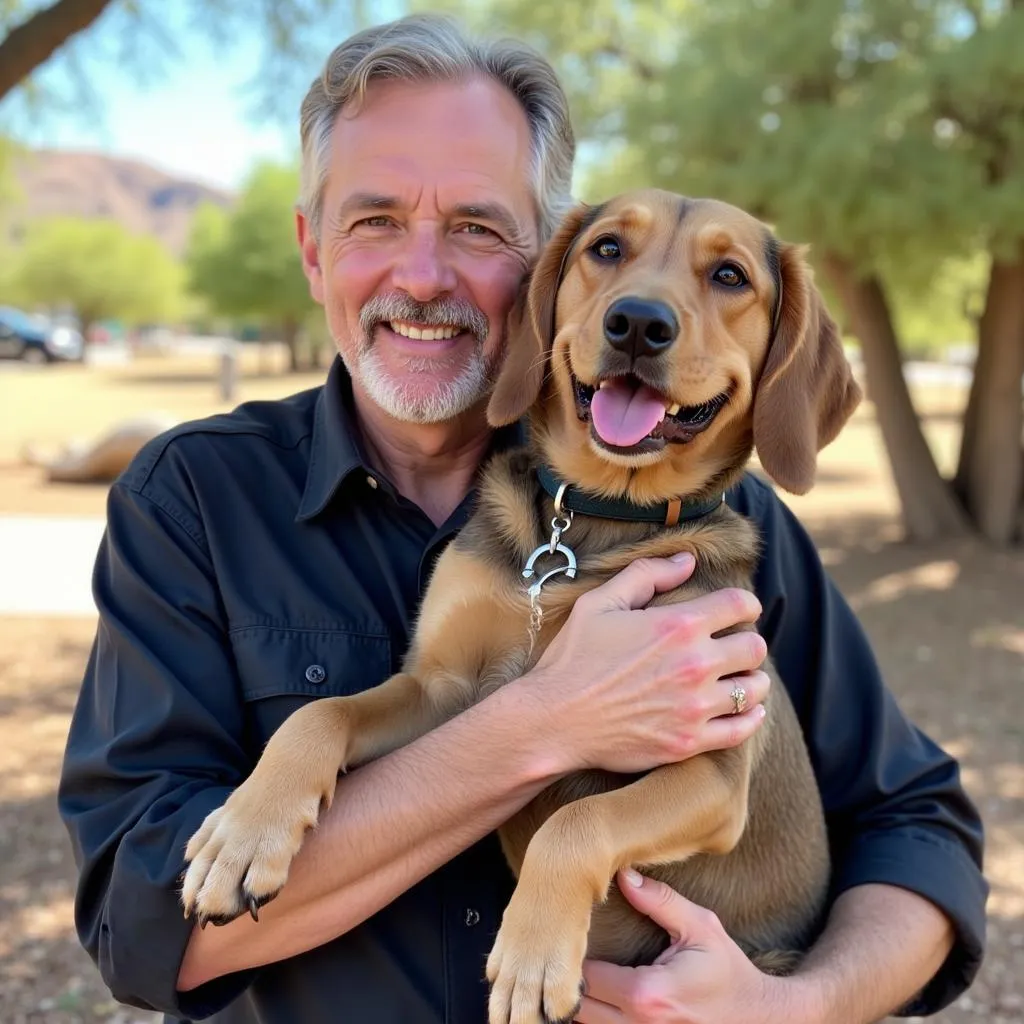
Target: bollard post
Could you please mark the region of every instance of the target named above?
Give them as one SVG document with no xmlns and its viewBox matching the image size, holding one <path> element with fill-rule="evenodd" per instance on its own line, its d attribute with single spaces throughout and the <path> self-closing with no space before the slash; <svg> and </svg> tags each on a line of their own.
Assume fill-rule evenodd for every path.
<svg viewBox="0 0 1024 1024">
<path fill-rule="evenodd" d="M 234 401 L 237 391 L 238 369 L 238 345 L 233 339 L 225 339 L 221 347 L 219 362 L 218 383 L 220 397 L 222 401 Z"/>
</svg>

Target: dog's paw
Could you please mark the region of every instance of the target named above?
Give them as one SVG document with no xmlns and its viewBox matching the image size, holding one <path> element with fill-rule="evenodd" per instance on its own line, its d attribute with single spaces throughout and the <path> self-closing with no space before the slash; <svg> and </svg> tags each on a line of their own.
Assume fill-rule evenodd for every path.
<svg viewBox="0 0 1024 1024">
<path fill-rule="evenodd" d="M 570 1024 L 580 1007 L 583 993 L 582 965 L 586 950 L 589 919 L 553 921 L 550 914 L 543 914 L 539 904 L 533 903 L 538 913 L 526 906 L 530 901 L 513 896 L 487 962 L 487 977 L 491 985 L 488 1024 Z"/>
<path fill-rule="evenodd" d="M 188 844 L 185 855 L 188 866 L 183 879 L 181 897 L 186 917 L 195 916 L 200 926 L 225 924 L 248 911 L 257 920 L 259 908 L 274 898 L 285 884 L 293 858 L 299 851 L 306 831 L 317 824 L 322 794 L 314 793 L 284 801 L 266 798 L 251 778 L 230 796 L 224 806 L 210 813 Z"/>
</svg>

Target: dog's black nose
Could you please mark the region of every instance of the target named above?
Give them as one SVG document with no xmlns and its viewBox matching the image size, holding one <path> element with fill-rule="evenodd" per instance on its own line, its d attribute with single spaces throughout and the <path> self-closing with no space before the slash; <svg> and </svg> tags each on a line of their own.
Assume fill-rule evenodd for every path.
<svg viewBox="0 0 1024 1024">
<path fill-rule="evenodd" d="M 609 308 L 604 319 L 604 334 L 613 347 L 636 358 L 642 355 L 655 356 L 670 346 L 678 335 L 678 323 L 672 310 L 664 302 L 628 296 L 615 301 Z"/>
</svg>

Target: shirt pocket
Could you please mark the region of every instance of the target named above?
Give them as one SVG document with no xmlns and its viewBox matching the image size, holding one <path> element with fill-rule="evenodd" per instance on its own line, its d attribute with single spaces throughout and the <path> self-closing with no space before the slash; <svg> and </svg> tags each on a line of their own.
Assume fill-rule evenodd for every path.
<svg viewBox="0 0 1024 1024">
<path fill-rule="evenodd" d="M 355 694 L 384 682 L 392 674 L 390 643 L 386 636 L 343 631 L 260 627 L 242 627 L 232 631 L 231 638 L 246 714 L 246 745 L 257 755 L 277 728 L 295 711 L 310 700 Z"/>
</svg>

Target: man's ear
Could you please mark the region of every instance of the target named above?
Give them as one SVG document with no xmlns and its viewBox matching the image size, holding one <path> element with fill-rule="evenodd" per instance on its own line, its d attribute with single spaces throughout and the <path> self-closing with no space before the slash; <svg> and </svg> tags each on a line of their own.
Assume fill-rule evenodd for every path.
<svg viewBox="0 0 1024 1024">
<path fill-rule="evenodd" d="M 770 477 L 790 493 L 805 494 L 815 482 L 817 453 L 834 439 L 863 397 L 842 348 L 840 333 L 813 281 L 801 247 L 784 244 L 780 250 L 780 307 L 777 325 L 754 396 L 753 438 L 761 464 Z"/>
<path fill-rule="evenodd" d="M 487 413 L 489 422 L 494 428 L 518 421 L 539 398 L 547 370 L 548 359 L 555 331 L 555 307 L 565 260 L 591 208 L 581 203 L 568 213 L 553 237 L 542 252 L 528 280 L 524 282 L 506 323 L 507 338 L 506 355 L 489 402 Z"/>
<path fill-rule="evenodd" d="M 323 275 L 319 255 L 319 248 L 309 222 L 301 211 L 296 209 L 295 214 L 296 234 L 299 247 L 303 270 L 309 284 L 310 295 L 316 302 L 322 305 L 324 301 L 323 282 Z"/>
</svg>

